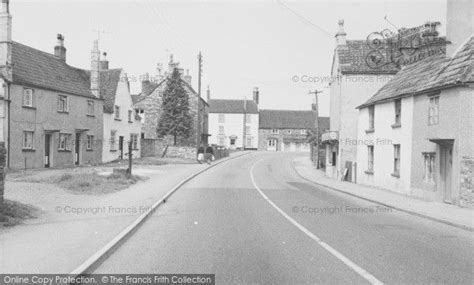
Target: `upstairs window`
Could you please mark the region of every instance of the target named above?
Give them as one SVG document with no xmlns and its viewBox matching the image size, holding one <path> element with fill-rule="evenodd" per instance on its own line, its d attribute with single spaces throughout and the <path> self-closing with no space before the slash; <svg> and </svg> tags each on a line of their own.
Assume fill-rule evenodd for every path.
<svg viewBox="0 0 474 285">
<path fill-rule="evenodd" d="M 92 100 L 88 100 L 87 103 L 87 115 L 89 116 L 93 116 L 94 114 L 94 101 Z"/>
<path fill-rule="evenodd" d="M 251 114 L 246 114 L 246 123 L 249 124 L 251 123 Z"/>
<path fill-rule="evenodd" d="M 245 128 L 245 132 L 247 135 L 251 134 L 251 130 L 250 126 L 246 126 Z"/>
<path fill-rule="evenodd" d="M 395 125 L 400 125 L 401 123 L 401 99 L 396 99 L 394 103 L 395 103 Z"/>
<path fill-rule="evenodd" d="M 400 175 L 400 146 L 399 144 L 395 144 L 394 147 L 394 166 L 393 175 L 399 177 Z"/>
<path fill-rule="evenodd" d="M 114 107 L 114 117 L 116 120 L 120 120 L 120 107 L 116 105 Z"/>
<path fill-rule="evenodd" d="M 219 114 L 218 117 L 218 123 L 225 123 L 225 114 Z"/>
<path fill-rule="evenodd" d="M 436 97 L 431 97 L 429 100 L 429 108 L 428 121 L 428 125 L 437 125 L 439 122 L 439 96 L 434 96 Z"/>
<path fill-rule="evenodd" d="M 23 91 L 23 106 L 28 107 L 33 107 L 33 101 L 34 91 L 33 89 L 29 89 L 25 88 Z"/>
<path fill-rule="evenodd" d="M 219 134 L 225 134 L 225 131 L 224 126 L 219 126 Z"/>
<path fill-rule="evenodd" d="M 271 132 L 273 134 L 279 134 L 279 130 L 277 129 L 272 129 Z"/>
<path fill-rule="evenodd" d="M 368 166 L 367 170 L 370 172 L 373 172 L 374 168 L 374 147 L 375 146 L 371 145 L 369 146 L 368 147 Z"/>
<path fill-rule="evenodd" d="M 368 109 L 369 113 L 369 130 L 373 130 L 374 128 L 374 121 L 375 109 L 373 104 L 371 107 L 370 105 Z"/>
<path fill-rule="evenodd" d="M 58 112 L 63 113 L 67 113 L 68 111 L 68 97 L 63 95 L 58 95 Z"/>
<path fill-rule="evenodd" d="M 133 117 L 132 119 L 133 113 L 132 109 L 131 111 L 130 109 L 128 112 L 128 122 L 133 122 Z"/>
</svg>

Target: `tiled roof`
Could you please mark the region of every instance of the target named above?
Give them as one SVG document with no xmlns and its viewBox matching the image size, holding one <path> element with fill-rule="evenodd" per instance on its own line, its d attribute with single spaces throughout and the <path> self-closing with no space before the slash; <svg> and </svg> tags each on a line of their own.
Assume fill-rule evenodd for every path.
<svg viewBox="0 0 474 285">
<path fill-rule="evenodd" d="M 393 74 L 397 73 L 399 69 L 396 65 L 392 63 L 384 65 L 377 67 L 369 66 L 367 63 L 367 59 L 369 55 L 372 50 L 368 45 L 366 40 L 347 40 L 345 45 L 338 46 L 336 49 L 337 54 L 341 72 L 343 74 Z"/>
<path fill-rule="evenodd" d="M 122 72 L 122 69 L 110 69 L 108 70 L 104 70 L 100 71 L 100 90 L 101 88 L 100 94 L 102 99 L 104 99 L 104 113 L 114 113 L 114 105 L 117 87 L 121 79 L 120 76 Z"/>
<path fill-rule="evenodd" d="M 435 89 L 442 88 L 474 81 L 472 72 L 474 63 L 473 54 L 474 50 L 473 46 L 474 40 L 471 36 L 467 41 L 453 57 L 446 57 L 446 55 L 440 54 L 431 56 L 420 61 L 405 67 L 391 80 L 379 90 L 367 101 L 357 108 L 365 107 L 376 103 L 392 100 L 399 97 L 415 95 L 424 92 Z"/>
<path fill-rule="evenodd" d="M 21 85 L 25 85 L 35 87 L 88 97 L 95 97 L 90 91 L 90 77 L 88 71 L 73 67 L 62 61 L 53 55 L 24 45 L 13 41 L 12 48 L 13 76 L 13 83 Z"/>
<path fill-rule="evenodd" d="M 259 128 L 264 129 L 310 129 L 315 128 L 316 112 L 312 111 L 305 111 L 283 110 L 260 110 L 259 115 Z"/>
<path fill-rule="evenodd" d="M 212 99 L 208 101 L 209 106 L 209 113 L 254 113 L 254 114 L 258 113 L 258 105 L 252 100 L 240 100 L 218 99 Z M 245 111 L 244 106 L 247 106 Z"/>
</svg>

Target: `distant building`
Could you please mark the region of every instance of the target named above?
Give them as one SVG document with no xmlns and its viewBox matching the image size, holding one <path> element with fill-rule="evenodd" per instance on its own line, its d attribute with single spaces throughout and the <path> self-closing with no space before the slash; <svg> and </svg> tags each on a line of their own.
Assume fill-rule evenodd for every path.
<svg viewBox="0 0 474 285">
<path fill-rule="evenodd" d="M 310 146 L 308 140 L 308 135 L 310 131 L 315 131 L 319 124 L 318 121 L 317 112 L 313 111 L 275 110 L 260 110 L 259 137 L 259 149 L 264 150 L 273 151 L 310 152 Z M 328 122 L 327 118 L 319 118 L 319 121 L 326 125 Z"/>
<path fill-rule="evenodd" d="M 103 119 L 104 125 L 102 161 L 107 162 L 119 159 L 128 159 L 129 143 L 132 143 L 132 154 L 134 158 L 140 157 L 140 150 L 141 142 L 140 138 L 141 130 L 141 126 L 140 117 L 136 115 L 132 101 L 129 83 L 127 76 L 123 69 L 109 69 L 109 63 L 106 58 L 105 52 L 99 66 L 100 72 L 99 85 L 101 97 L 104 101 Z M 93 48 L 93 55 L 98 53 L 98 49 Z M 92 65 L 97 64 L 93 60 Z"/>
<path fill-rule="evenodd" d="M 209 143 L 233 149 L 257 149 L 259 144 L 259 138 L 258 134 L 259 126 L 259 112 L 258 108 L 259 96 L 259 92 L 256 87 L 253 92 L 253 100 L 247 100 L 211 99 L 209 90 L 208 89 L 209 115 L 209 132 L 211 136 L 209 138 Z"/>
<path fill-rule="evenodd" d="M 5 141 L 7 150 L 7 166 L 15 169 L 71 166 L 76 165 L 101 163 L 102 157 L 103 121 L 103 100 L 92 88 L 90 77 L 90 71 L 73 67 L 67 64 L 66 55 L 66 49 L 63 35 L 57 35 L 58 43 L 55 47 L 53 55 L 12 41 L 11 34 L 11 16 L 9 10 L 9 1 L 2 1 L 0 8 L 0 59 L 1 109 L 0 113 L 2 129 L 1 139 Z"/>
<path fill-rule="evenodd" d="M 428 200 L 456 204 L 467 207 L 474 207 L 474 185 L 472 180 L 474 171 L 474 82 L 473 70 L 474 62 L 474 47 L 473 26 L 466 30 L 464 37 L 460 31 L 450 26 L 466 19 L 457 19 L 465 11 L 472 11 L 472 1 L 448 1 L 448 15 L 447 38 L 457 49 L 447 49 L 453 53 L 435 55 L 405 67 L 389 82 L 359 107 L 358 134 L 359 141 L 367 142 L 358 146 L 358 182 L 384 188 L 407 195 L 419 197 Z M 454 35 L 448 31 L 455 31 Z"/>
<path fill-rule="evenodd" d="M 169 71 L 162 76 L 160 69 L 156 78 L 151 79 L 148 75 L 142 80 L 142 89 L 140 94 L 132 96 L 136 113 L 140 118 L 142 125 L 141 139 L 159 139 L 157 132 L 158 124 L 162 111 L 161 107 L 162 101 L 162 95 L 166 87 L 167 78 L 176 67 L 182 74 L 182 81 L 185 89 L 189 96 L 190 112 L 193 119 L 193 131 L 188 139 L 178 138 L 178 145 L 183 146 L 197 146 L 202 142 L 207 144 L 208 130 L 208 119 L 209 105 L 193 88 L 191 84 L 191 77 L 187 71 L 185 76 L 183 69 L 179 68 L 179 63 L 173 61 L 172 55 L 169 64 Z M 171 144 L 174 142 L 170 136 L 159 140 L 164 144 Z"/>
</svg>

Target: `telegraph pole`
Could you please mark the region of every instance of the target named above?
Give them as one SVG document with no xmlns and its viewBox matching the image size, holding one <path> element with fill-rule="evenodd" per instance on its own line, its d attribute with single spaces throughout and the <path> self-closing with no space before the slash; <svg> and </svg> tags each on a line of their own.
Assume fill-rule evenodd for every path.
<svg viewBox="0 0 474 285">
<path fill-rule="evenodd" d="M 199 136 L 197 139 L 197 147 L 199 147 L 202 143 L 202 133 L 200 115 L 200 106 L 198 106 L 202 103 L 200 102 L 201 98 L 201 90 L 202 70 L 202 56 L 201 52 L 199 52 L 198 57 L 198 103 L 197 110 L 198 120 L 198 124 L 197 129 Z"/>
<path fill-rule="evenodd" d="M 323 92 L 316 89 L 313 91 L 309 91 L 309 95 L 314 94 L 315 98 L 314 109 L 315 114 L 316 112 L 316 129 L 315 133 L 316 137 L 316 168 L 319 169 L 320 167 L 319 146 L 320 148 L 319 137 L 319 123 L 318 98 L 318 94 Z M 314 157 L 314 152 L 313 155 Z"/>
<path fill-rule="evenodd" d="M 198 59 L 198 94 L 200 98 L 201 96 L 201 89 L 202 71 L 202 56 L 201 52 L 199 52 Z"/>
</svg>

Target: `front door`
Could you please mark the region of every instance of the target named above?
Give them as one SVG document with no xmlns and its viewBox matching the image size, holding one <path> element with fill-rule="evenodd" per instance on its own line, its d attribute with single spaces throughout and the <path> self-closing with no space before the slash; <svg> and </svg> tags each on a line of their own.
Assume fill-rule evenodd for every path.
<svg viewBox="0 0 474 285">
<path fill-rule="evenodd" d="M 75 165 L 79 165 L 80 163 L 80 138 L 81 134 L 80 133 L 76 133 L 75 140 Z"/>
<path fill-rule="evenodd" d="M 446 203 L 452 203 L 452 191 L 451 187 L 452 179 L 452 174 L 453 146 L 440 146 L 440 185 L 443 192 L 443 198 Z"/>
<path fill-rule="evenodd" d="M 123 136 L 119 136 L 119 158 L 122 159 L 123 159 L 123 149 L 124 151 L 123 146 L 124 138 Z"/>
<path fill-rule="evenodd" d="M 51 151 L 51 134 L 45 134 L 45 149 L 44 162 L 45 160 L 44 166 L 47 168 L 49 168 L 51 164 L 51 159 L 50 155 Z"/>
</svg>

